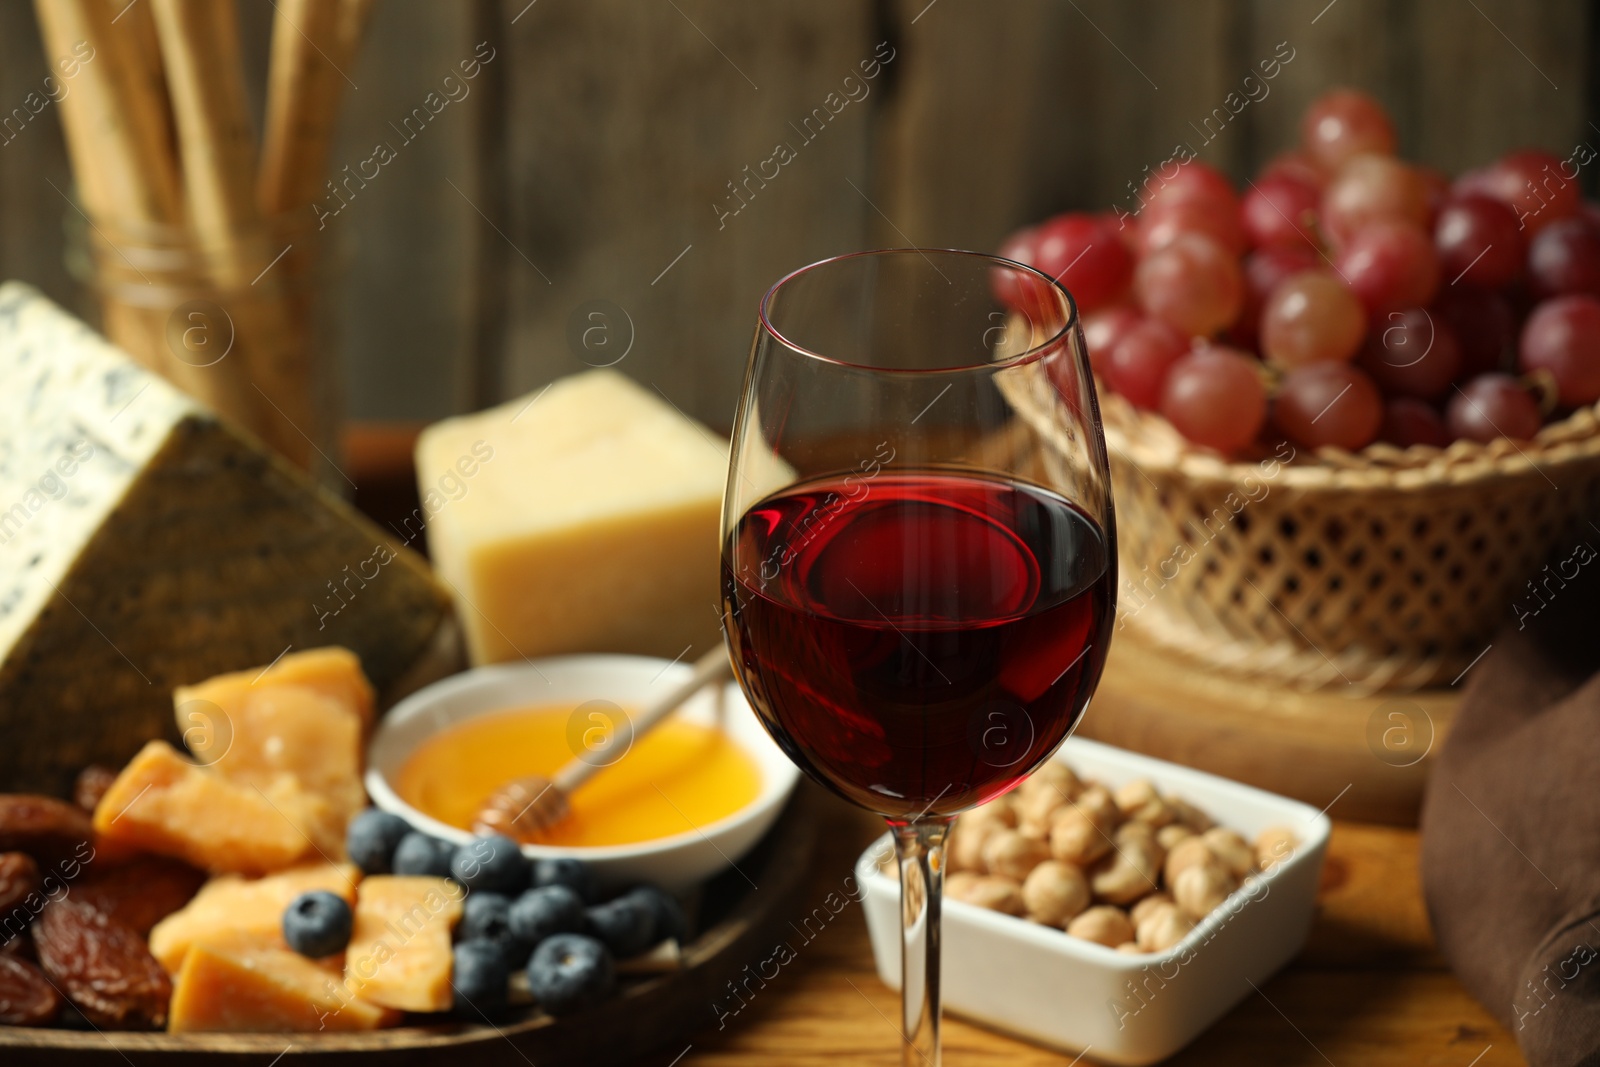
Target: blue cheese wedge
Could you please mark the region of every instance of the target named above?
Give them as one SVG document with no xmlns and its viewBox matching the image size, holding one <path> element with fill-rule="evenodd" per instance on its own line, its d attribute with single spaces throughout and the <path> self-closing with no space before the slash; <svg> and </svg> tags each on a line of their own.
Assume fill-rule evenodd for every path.
<svg viewBox="0 0 1600 1067">
<path fill-rule="evenodd" d="M 380 693 L 404 674 L 449 616 L 449 599 L 420 558 L 239 430 L 149 372 L 25 284 L 0 284 L 0 724 L 7 732 L 0 754 L 0 778 L 10 789 L 64 791 L 78 769 L 91 761 L 119 765 L 153 737 L 172 735 L 171 691 L 226 671 L 270 663 L 287 650 L 339 644 L 354 651 Z"/>
</svg>

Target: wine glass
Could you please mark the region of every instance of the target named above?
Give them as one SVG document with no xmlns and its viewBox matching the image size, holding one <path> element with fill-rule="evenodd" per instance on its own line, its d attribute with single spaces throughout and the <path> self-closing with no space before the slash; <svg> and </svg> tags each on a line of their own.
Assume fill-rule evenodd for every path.
<svg viewBox="0 0 1600 1067">
<path fill-rule="evenodd" d="M 736 419 L 722 521 L 722 609 L 736 674 L 766 729 L 800 769 L 837 794 L 884 817 L 893 832 L 901 879 L 904 1062 L 932 1067 L 939 1063 L 939 922 L 945 839 L 954 816 L 1008 791 L 1055 751 L 1078 719 L 1099 679 L 1113 622 L 1116 575 L 1113 505 L 1100 418 L 1072 297 L 1048 276 L 1006 259 L 952 250 L 894 249 L 841 256 L 805 267 L 780 280 L 764 296 Z"/>
</svg>

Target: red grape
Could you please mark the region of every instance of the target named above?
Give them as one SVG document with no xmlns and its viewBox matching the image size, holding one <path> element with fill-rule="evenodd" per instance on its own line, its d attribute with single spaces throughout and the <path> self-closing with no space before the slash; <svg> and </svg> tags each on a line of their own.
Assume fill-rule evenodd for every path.
<svg viewBox="0 0 1600 1067">
<path fill-rule="evenodd" d="M 1134 288 L 1140 303 L 1148 315 L 1161 319 L 1189 336 L 1211 336 L 1231 324 L 1237 316 L 1243 304 L 1243 284 L 1238 262 L 1224 247 L 1209 237 L 1192 233 L 1179 235 L 1169 244 L 1142 260 L 1135 271 Z"/>
<path fill-rule="evenodd" d="M 1325 171 L 1334 171 L 1350 159 L 1363 154 L 1394 155 L 1397 139 L 1392 123 L 1383 107 L 1369 95 L 1353 89 L 1339 88 L 1328 91 L 1312 102 L 1302 118 L 1301 143 L 1308 156 Z"/>
<path fill-rule="evenodd" d="M 1257 178 L 1258 182 L 1269 177 L 1285 175 L 1295 180 L 1304 182 L 1319 190 L 1324 186 L 1327 175 L 1302 151 L 1294 150 L 1281 153 L 1271 159 L 1260 171 Z"/>
<path fill-rule="evenodd" d="M 1507 367 L 1507 356 L 1515 346 L 1517 329 L 1515 315 L 1507 299 L 1502 294 L 1445 286 L 1436 300 L 1432 310 L 1458 340 L 1461 350 L 1463 376 L 1472 376 Z"/>
<path fill-rule="evenodd" d="M 1535 233 L 1552 222 L 1577 214 L 1581 209 L 1581 194 L 1574 177 L 1566 175 L 1571 168 L 1567 162 L 1548 152 L 1529 149 L 1508 154 L 1487 168 L 1464 175 L 1457 182 L 1458 187 L 1484 193 L 1506 203 L 1513 211 L 1524 230 Z"/>
<path fill-rule="evenodd" d="M 1526 240 L 1511 209 L 1501 202 L 1481 194 L 1468 193 L 1447 201 L 1440 212 L 1433 231 L 1442 274 L 1454 284 L 1459 282 L 1482 288 L 1502 288 L 1515 282 L 1521 274 L 1526 250 Z"/>
<path fill-rule="evenodd" d="M 1292 367 L 1320 361 L 1348 361 L 1357 353 L 1366 330 L 1366 315 L 1360 302 L 1338 278 L 1326 271 L 1314 270 L 1299 273 L 1279 284 L 1268 298 L 1261 315 L 1260 338 L 1265 358 L 1278 365 Z"/>
<path fill-rule="evenodd" d="M 1237 215 L 1197 200 L 1167 200 L 1153 206 L 1138 216 L 1138 251 L 1140 255 L 1147 255 L 1162 248 L 1182 233 L 1199 233 L 1213 238 L 1236 255 L 1242 254 L 1246 247 L 1246 240 Z"/>
<path fill-rule="evenodd" d="M 1159 405 L 1163 385 L 1170 367 L 1190 349 L 1189 339 L 1166 323 L 1148 319 L 1129 329 L 1110 351 L 1105 361 L 1104 377 L 1110 387 L 1139 408 L 1154 409 Z"/>
<path fill-rule="evenodd" d="M 1320 214 L 1323 229 L 1335 245 L 1341 244 L 1367 224 L 1381 220 L 1400 220 L 1425 228 L 1429 218 L 1428 191 L 1415 169 L 1389 156 L 1367 155 L 1353 158 L 1340 169 L 1326 188 L 1321 199 Z"/>
<path fill-rule="evenodd" d="M 1030 228 L 1024 228 L 1015 232 L 1002 243 L 996 254 L 1000 257 L 1027 265 L 1032 265 L 1035 248 L 1035 232 Z M 991 289 L 996 300 L 1008 308 L 1017 308 L 1021 299 L 1018 283 L 1020 274 L 1012 269 L 997 268 L 991 272 Z"/>
<path fill-rule="evenodd" d="M 1378 388 L 1362 370 L 1346 363 L 1320 362 L 1296 368 L 1285 375 L 1274 403 L 1273 416 L 1277 428 L 1297 444 L 1310 449 L 1333 446 L 1355 452 L 1376 439 L 1382 418 L 1382 399 Z"/>
<path fill-rule="evenodd" d="M 1358 361 L 1385 392 L 1427 399 L 1437 398 L 1446 391 L 1460 370 L 1461 354 L 1457 339 L 1447 326 L 1435 320 L 1425 308 L 1414 308 L 1388 314 L 1386 320 L 1375 323 Z"/>
<path fill-rule="evenodd" d="M 1556 382 L 1561 406 L 1571 408 L 1591 404 L 1600 398 L 1600 299 L 1585 293 L 1558 297 L 1539 304 L 1524 324 L 1519 345 L 1519 366 L 1524 372 L 1547 371 Z"/>
<path fill-rule="evenodd" d="M 1114 224 L 1101 217 L 1080 213 L 1066 213 L 1046 221 L 1036 229 L 1033 266 L 1060 282 L 1072 295 L 1082 315 L 1117 302 L 1126 293 L 1133 269 L 1132 257 L 1122 242 Z"/>
<path fill-rule="evenodd" d="M 1103 375 L 1110 352 L 1117 342 L 1130 330 L 1143 321 L 1136 309 L 1126 305 L 1115 305 L 1087 316 L 1083 319 L 1082 328 L 1091 366 L 1095 372 Z"/>
<path fill-rule="evenodd" d="M 1236 215 L 1238 210 L 1238 196 L 1228 178 L 1215 168 L 1199 160 L 1190 160 L 1180 165 L 1172 178 L 1154 178 L 1147 182 L 1148 192 L 1144 201 L 1144 210 L 1148 211 L 1158 205 L 1164 206 L 1181 201 L 1194 202 Z"/>
<path fill-rule="evenodd" d="M 1251 349 L 1256 347 L 1262 309 L 1272 290 L 1283 280 L 1302 271 L 1320 268 L 1322 264 L 1321 256 L 1306 245 L 1265 247 L 1249 254 L 1243 262 L 1245 297 L 1242 312 L 1228 332 L 1229 339 L 1239 346 Z"/>
<path fill-rule="evenodd" d="M 1259 248 L 1282 245 L 1315 248 L 1321 191 L 1317 185 L 1288 171 L 1281 171 L 1252 182 L 1241 203 L 1241 219 L 1244 231 L 1252 245 Z"/>
<path fill-rule="evenodd" d="M 1442 448 L 1449 444 L 1450 437 L 1443 420 L 1436 410 L 1424 401 L 1408 396 L 1400 396 L 1386 399 L 1378 438 L 1402 448 L 1420 444 Z"/>
<path fill-rule="evenodd" d="M 1449 198 L 1451 184 L 1448 176 L 1436 168 L 1418 165 L 1413 168 L 1424 189 L 1430 230 L 1437 220 L 1439 212 Z"/>
<path fill-rule="evenodd" d="M 1226 453 L 1236 451 L 1254 440 L 1266 418 L 1266 392 L 1259 373 L 1259 362 L 1248 355 L 1224 346 L 1207 346 L 1184 355 L 1170 368 L 1160 399 L 1160 412 L 1187 438 L 1197 444 Z"/>
<path fill-rule="evenodd" d="M 1543 228 L 1533 239 L 1528 250 L 1528 267 L 1532 292 L 1538 298 L 1567 294 L 1600 295 L 1600 228 L 1582 215 L 1557 221 Z"/>
<path fill-rule="evenodd" d="M 1439 282 L 1439 263 L 1432 242 L 1419 227 L 1398 221 L 1375 221 L 1356 232 L 1340 250 L 1335 261 L 1335 269 L 1373 316 L 1426 304 L 1432 299 Z"/>
<path fill-rule="evenodd" d="M 1491 373 L 1478 376 L 1457 389 L 1446 407 L 1446 423 L 1453 436 L 1486 443 L 1503 436 L 1527 441 L 1536 435 L 1542 423 L 1539 407 L 1534 398 L 1509 375 Z"/>
</svg>

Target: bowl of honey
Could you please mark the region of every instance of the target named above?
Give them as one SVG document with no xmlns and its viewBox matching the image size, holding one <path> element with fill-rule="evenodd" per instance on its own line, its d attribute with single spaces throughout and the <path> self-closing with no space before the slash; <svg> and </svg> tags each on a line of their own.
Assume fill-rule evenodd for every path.
<svg viewBox="0 0 1600 1067">
<path fill-rule="evenodd" d="M 683 889 L 735 864 L 771 828 L 800 774 L 771 739 L 735 683 L 706 687 L 647 733 L 634 737 L 630 716 L 690 676 L 688 664 L 634 655 L 585 654 L 479 667 L 437 682 L 404 698 L 382 719 L 369 748 L 366 788 L 376 806 L 403 816 L 417 829 L 458 844 L 471 840 L 473 822 L 489 796 L 506 783 L 528 775 L 549 776 L 576 757 L 599 769 L 570 794 L 568 815 L 523 851 L 533 858 L 565 856 L 584 860 L 602 883 L 650 882 Z"/>
</svg>

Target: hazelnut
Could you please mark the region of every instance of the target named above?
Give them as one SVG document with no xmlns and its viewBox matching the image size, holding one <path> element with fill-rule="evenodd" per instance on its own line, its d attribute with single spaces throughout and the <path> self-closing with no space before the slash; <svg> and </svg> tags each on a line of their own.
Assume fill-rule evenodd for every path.
<svg viewBox="0 0 1600 1067">
<path fill-rule="evenodd" d="M 1006 914 L 1017 916 L 1023 915 L 1024 909 L 1020 886 L 1014 880 L 994 875 L 982 875 L 971 872 L 959 872 L 946 880 L 945 893 L 953 899 Z"/>
<path fill-rule="evenodd" d="M 976 883 L 983 875 L 978 872 L 968 870 L 952 872 L 946 875 L 943 885 L 943 892 L 945 896 L 954 899 L 966 900 L 971 894 Z"/>
<path fill-rule="evenodd" d="M 1168 796 L 1164 799 L 1173 812 L 1178 822 L 1188 827 L 1196 833 L 1203 833 L 1216 825 L 1214 820 L 1201 809 L 1181 797 Z"/>
<path fill-rule="evenodd" d="M 1203 836 L 1191 836 L 1180 841 L 1167 853 L 1164 863 L 1164 880 L 1169 889 L 1174 885 L 1178 876 L 1186 869 L 1195 865 L 1219 862 L 1218 858 L 1212 851 Z"/>
<path fill-rule="evenodd" d="M 1081 866 L 1086 866 L 1104 855 L 1111 847 L 1112 824 L 1104 821 L 1103 809 L 1098 817 L 1078 803 L 1074 803 L 1057 812 L 1050 829 L 1049 841 L 1051 853 L 1056 859 Z"/>
<path fill-rule="evenodd" d="M 1027 799 L 1039 794 L 1055 795 L 1061 803 L 1071 802 L 1083 790 L 1084 784 L 1070 767 L 1057 761 L 1049 761 L 1033 772 L 1017 789 L 1018 800 Z"/>
<path fill-rule="evenodd" d="M 1174 905 L 1173 899 L 1169 893 L 1163 892 L 1154 893 L 1138 901 L 1130 910 L 1130 918 L 1136 927 L 1157 907 Z"/>
<path fill-rule="evenodd" d="M 1298 843 L 1297 837 L 1291 828 L 1280 826 L 1266 828 L 1257 836 L 1254 843 L 1254 852 L 1257 865 L 1262 872 L 1266 872 L 1292 856 Z"/>
<path fill-rule="evenodd" d="M 966 816 L 962 816 L 956 822 L 947 841 L 946 850 L 949 871 L 984 871 L 983 846 L 996 830 L 1004 828 L 993 821 L 969 823 Z"/>
<path fill-rule="evenodd" d="M 1046 837 L 1055 813 L 1070 803 L 1068 798 L 1053 788 L 1047 787 L 1033 790 L 1018 797 L 1015 807 L 1019 820 L 1019 826 L 1025 829 L 1037 828 L 1039 837 Z"/>
<path fill-rule="evenodd" d="M 1066 931 L 1069 935 L 1114 948 L 1134 939 L 1135 931 L 1132 923 L 1121 909 L 1111 906 L 1101 905 L 1090 908 L 1079 915 L 1068 924 Z"/>
<path fill-rule="evenodd" d="M 1116 951 L 1125 954 L 1144 954 L 1144 950 L 1139 947 L 1136 942 L 1130 941 L 1116 946 Z"/>
<path fill-rule="evenodd" d="M 985 842 L 982 849 L 982 856 L 987 872 L 1020 882 L 1040 863 L 1049 858 L 1050 850 L 1043 842 L 1012 829 L 996 829 Z"/>
<path fill-rule="evenodd" d="M 1018 820 L 1012 796 L 1008 794 L 996 798 L 961 815 L 959 821 L 968 825 L 989 824 L 1016 827 Z"/>
<path fill-rule="evenodd" d="M 1176 905 L 1188 916 L 1197 920 L 1205 917 L 1222 904 L 1238 885 L 1231 873 L 1218 861 L 1186 867 L 1171 884 L 1171 892 Z"/>
<path fill-rule="evenodd" d="M 1211 849 L 1224 863 L 1237 880 L 1256 869 L 1256 857 L 1253 849 L 1240 834 L 1233 830 L 1221 828 L 1214 828 L 1203 833 L 1202 838 Z"/>
<path fill-rule="evenodd" d="M 1114 904 L 1126 905 L 1158 889 L 1156 881 L 1161 871 L 1160 857 L 1153 842 L 1134 836 L 1122 842 L 1094 868 L 1091 874 L 1091 887 L 1096 898 Z"/>
<path fill-rule="evenodd" d="M 1122 822 L 1122 814 L 1110 792 L 1103 785 L 1095 784 L 1083 790 L 1075 799 L 1075 803 L 1109 831 Z"/>
<path fill-rule="evenodd" d="M 1114 793 L 1114 801 L 1125 816 L 1131 816 L 1132 812 L 1152 801 L 1161 799 L 1152 782 L 1147 779 L 1138 779 L 1121 785 Z"/>
<path fill-rule="evenodd" d="M 1137 925 L 1136 941 L 1140 949 L 1149 952 L 1159 952 L 1171 948 L 1182 940 L 1196 925 L 1173 904 L 1163 903 L 1150 910 Z"/>
<path fill-rule="evenodd" d="M 1047 860 L 1034 868 L 1023 883 L 1021 891 L 1027 918 L 1054 927 L 1065 927 L 1068 921 L 1085 910 L 1090 905 L 1090 892 L 1088 882 L 1082 871 L 1076 867 L 1053 860 Z"/>
<path fill-rule="evenodd" d="M 1157 831 L 1156 837 L 1157 843 L 1161 845 L 1164 851 L 1170 851 L 1178 842 L 1194 835 L 1194 831 L 1184 824 L 1176 822 L 1162 827 Z"/>
</svg>

